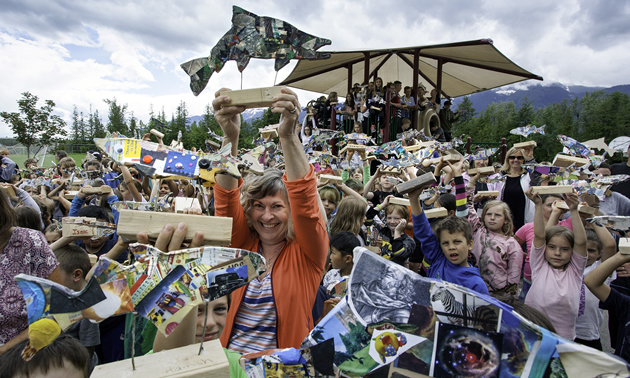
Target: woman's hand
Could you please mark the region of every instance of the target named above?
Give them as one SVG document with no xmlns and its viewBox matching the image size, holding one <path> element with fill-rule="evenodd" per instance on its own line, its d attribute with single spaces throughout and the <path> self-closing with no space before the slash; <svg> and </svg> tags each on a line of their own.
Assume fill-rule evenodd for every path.
<svg viewBox="0 0 630 378">
<path fill-rule="evenodd" d="M 301 108 L 296 94 L 288 88 L 281 88 L 281 94 L 275 96 L 272 106 L 272 113 L 277 113 L 281 114 L 278 132 L 280 137 L 290 137 L 296 134 L 295 131 L 295 126 L 298 121 L 298 118 L 301 112 Z"/>
<path fill-rule="evenodd" d="M 579 200 L 578 196 L 574 193 L 569 193 L 571 194 L 563 194 L 564 199 L 571 212 L 576 211 L 578 210 Z"/>
<path fill-rule="evenodd" d="M 165 225 L 163 229 L 160 233 L 154 245 L 158 249 L 161 251 L 166 252 L 182 249 L 182 245 L 187 232 L 187 227 L 186 223 L 180 222 L 176 229 L 170 224 Z M 192 241 L 189 246 L 183 248 L 192 248 L 201 246 L 203 241 L 203 233 L 199 231 L 195 233 Z M 149 244 L 149 240 L 146 233 L 137 233 L 137 239 L 138 243 Z"/>
<path fill-rule="evenodd" d="M 234 144 L 239 139 L 241 120 L 240 113 L 244 111 L 246 107 L 240 106 L 230 106 L 231 99 L 227 96 L 221 96 L 220 91 L 230 91 L 230 89 L 222 88 L 215 93 L 215 98 L 212 102 L 215 118 L 223 130 L 224 136 Z"/>
<path fill-rule="evenodd" d="M 542 200 L 538 193 L 533 192 L 533 188 L 531 186 L 525 193 L 525 194 L 529 200 L 530 200 L 536 205 L 540 205 L 542 204 Z"/>
</svg>

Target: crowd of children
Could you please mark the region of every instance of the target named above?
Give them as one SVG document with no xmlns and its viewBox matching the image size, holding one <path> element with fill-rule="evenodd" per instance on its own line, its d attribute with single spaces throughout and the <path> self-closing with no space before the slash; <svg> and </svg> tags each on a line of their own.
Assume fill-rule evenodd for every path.
<svg viewBox="0 0 630 378">
<path fill-rule="evenodd" d="M 630 216 L 627 186 L 612 186 L 622 192 L 600 198 L 565 194 L 539 194 L 530 186 L 554 184 L 522 168 L 530 159 L 532 152 L 512 147 L 493 174 L 483 179 L 467 170 L 493 165 L 486 159 L 448 161 L 438 158 L 425 167 L 390 170 L 376 161 L 370 163 L 364 151 L 332 161 L 314 163 L 313 171 L 336 174 L 340 180 L 317 179 L 319 216 L 324 218 L 331 246 L 312 314 L 314 322 L 323 317 L 339 300 L 328 295 L 331 287 L 352 273 L 354 248 L 362 246 L 421 275 L 450 282 L 539 311 L 560 336 L 601 350 L 602 308 L 609 311 L 614 352 L 630 363 L 630 352 L 625 344 L 629 331 L 630 285 L 626 271 L 630 257 L 617 252 L 618 235 L 585 219 L 593 214 Z M 116 235 L 83 239 L 62 237 L 60 220 L 66 216 L 85 216 L 109 223 L 118 223 L 118 212 L 112 205 L 120 201 L 146 202 L 153 191 L 163 198 L 196 197 L 199 208 L 190 212 L 214 215 L 227 191 L 222 188 L 215 203 L 214 190 L 196 184 L 194 180 L 163 180 L 155 192 L 149 179 L 131 167 L 119 166 L 105 154 L 90 152 L 79 168 L 73 159 L 58 151 L 56 168 L 40 169 L 35 161 L 28 161 L 24 170 L 18 171 L 7 150 L 2 150 L 2 178 L 16 195 L 4 189 L 0 201 L 2 221 L 0 225 L 0 292 L 11 293 L 10 301 L 0 300 L 0 377 L 8 376 L 6 368 L 18 372 L 48 371 L 71 366 L 86 376 L 96 365 L 124 359 L 129 336 L 124 316 L 113 317 L 97 325 L 86 320 L 76 323 L 34 360 L 25 364 L 18 355 L 25 343 L 25 306 L 16 303 L 22 300 L 11 277 L 20 272 L 54 280 L 75 291 L 81 290 L 91 269 L 90 256 L 105 256 L 125 263 L 128 244 Z M 219 339 L 223 332 L 231 299 L 230 295 L 212 302 L 204 334 L 200 319 L 206 319 L 204 305 L 181 322 L 177 332 L 166 339 L 153 331 L 155 352 L 205 340 Z M 349 95 L 346 101 L 370 106 L 366 118 L 380 118 L 378 97 L 383 95 L 383 83 L 379 78 L 363 97 Z M 395 185 L 433 171 L 439 184 L 415 189 L 403 197 Z M 306 152 L 313 154 L 312 135 L 316 124 L 303 123 L 300 134 Z M 428 218 L 427 210 L 446 208 L 445 217 Z M 500 197 L 480 197 L 479 192 L 496 187 Z M 251 190 L 252 174 L 243 173 L 244 191 Z M 105 187 L 101 194 L 85 195 L 85 187 Z M 417 105 L 406 93 L 398 100 L 410 103 L 402 111 Z M 355 133 L 370 132 L 369 127 L 356 122 Z M 404 138 L 404 146 L 419 143 L 413 138 Z M 596 211 L 588 215 L 580 209 L 588 205 Z M 402 120 L 403 131 L 409 130 L 410 122 Z M 348 114 L 361 114 L 346 104 Z M 393 83 L 392 91 L 400 90 L 400 83 Z M 330 98 L 326 106 L 334 106 L 335 98 Z M 452 138 L 444 130 L 436 134 Z"/>
</svg>

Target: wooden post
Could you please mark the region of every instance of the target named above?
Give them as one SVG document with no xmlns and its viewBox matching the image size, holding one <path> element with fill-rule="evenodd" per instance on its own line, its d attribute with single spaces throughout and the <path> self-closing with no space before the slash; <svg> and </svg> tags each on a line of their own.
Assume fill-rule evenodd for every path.
<svg viewBox="0 0 630 378">
<path fill-rule="evenodd" d="M 385 121 L 382 129 L 383 136 L 382 143 L 386 143 L 389 142 L 389 138 L 390 116 L 391 96 L 390 92 L 386 90 L 385 95 L 386 104 L 385 105 Z"/>
<path fill-rule="evenodd" d="M 368 52 L 364 52 L 364 78 L 363 85 L 367 85 L 369 82 L 370 74 L 369 69 L 370 71 L 370 53 Z"/>
<path fill-rule="evenodd" d="M 443 61 L 440 57 L 440 59 L 438 59 L 437 76 L 437 88 L 436 88 L 438 92 L 437 98 L 441 98 L 442 88 L 442 75 L 443 65 Z"/>
<path fill-rule="evenodd" d="M 419 72 L 419 54 L 420 50 L 415 48 L 414 52 L 413 71 L 413 80 L 412 95 L 415 100 L 417 106 L 419 102 L 418 95 L 418 88 L 419 82 L 418 78 Z M 418 114 L 418 109 L 414 109 L 411 113 L 412 117 L 411 122 L 412 120 L 412 125 L 416 125 Z"/>
<path fill-rule="evenodd" d="M 331 110 L 330 117 L 331 115 L 330 125 L 330 129 L 332 130 L 336 130 L 336 112 L 335 107 L 331 105 Z M 337 138 L 332 138 L 331 141 L 331 151 L 333 155 L 337 155 Z"/>
<path fill-rule="evenodd" d="M 351 93 L 353 87 L 352 86 L 352 80 L 353 72 L 352 63 L 349 63 L 347 67 L 348 74 L 347 79 L 347 93 Z"/>
<path fill-rule="evenodd" d="M 471 152 L 471 145 L 472 141 L 471 137 L 467 137 L 466 152 L 468 154 L 472 153 Z"/>
</svg>

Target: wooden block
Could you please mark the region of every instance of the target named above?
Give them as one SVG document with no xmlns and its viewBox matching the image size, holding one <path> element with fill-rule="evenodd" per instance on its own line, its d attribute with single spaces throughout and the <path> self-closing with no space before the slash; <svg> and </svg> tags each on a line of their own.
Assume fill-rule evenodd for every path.
<svg viewBox="0 0 630 378">
<path fill-rule="evenodd" d="M 435 218 L 447 217 L 448 215 L 448 210 L 445 208 L 435 208 L 428 210 L 424 211 L 425 214 L 428 219 Z"/>
<path fill-rule="evenodd" d="M 618 248 L 620 253 L 625 254 L 630 254 L 630 238 L 620 238 L 619 242 L 619 246 Z"/>
<path fill-rule="evenodd" d="M 444 162 L 459 162 L 462 156 L 457 154 L 449 154 L 443 156 Z M 431 165 L 435 165 L 439 163 L 441 158 L 439 157 L 437 158 L 429 159 L 425 159 L 422 163 L 423 167 L 427 167 Z"/>
<path fill-rule="evenodd" d="M 65 191 L 64 198 L 65 198 L 69 200 L 73 200 L 74 198 L 78 193 L 78 191 L 67 191 L 66 193 Z"/>
<path fill-rule="evenodd" d="M 463 155 L 455 154 L 449 154 L 444 156 L 443 157 L 443 161 L 454 162 L 458 162 L 461 160 L 462 156 Z M 439 162 L 439 159 L 438 160 Z"/>
<path fill-rule="evenodd" d="M 199 208 L 200 210 L 201 207 L 197 198 L 177 197 L 175 197 L 174 201 L 175 209 L 175 213 L 183 213 L 184 208 L 188 208 L 192 207 Z"/>
<path fill-rule="evenodd" d="M 327 174 L 323 174 L 321 175 L 320 176 L 320 182 L 330 181 L 331 183 L 340 184 L 343 182 L 342 178 L 339 176 L 331 175 Z"/>
<path fill-rule="evenodd" d="M 217 149 L 217 150 L 221 148 L 221 144 L 212 140 L 206 140 L 206 143 L 213 147 L 213 148 Z"/>
<path fill-rule="evenodd" d="M 357 144 L 349 144 L 344 148 L 348 148 L 346 149 L 356 151 L 360 151 L 362 152 L 366 150 L 366 146 L 365 145 Z"/>
<path fill-rule="evenodd" d="M 150 132 L 152 134 L 156 136 L 156 137 L 163 138 L 164 136 L 164 134 L 154 129 L 151 129 Z"/>
<path fill-rule="evenodd" d="M 407 146 L 403 148 L 408 152 L 411 152 L 416 151 L 422 148 L 419 144 L 414 144 L 416 145 Z"/>
<path fill-rule="evenodd" d="M 83 185 L 84 181 L 85 180 L 73 180 L 71 184 L 68 186 L 79 186 Z"/>
<path fill-rule="evenodd" d="M 420 176 L 408 181 L 401 183 L 396 186 L 397 190 L 400 194 L 406 194 L 422 187 L 437 183 L 435 176 L 430 171 Z"/>
<path fill-rule="evenodd" d="M 595 215 L 598 211 L 598 209 L 585 205 L 578 205 L 578 211 L 585 214 Z M 553 206 L 563 210 L 568 211 L 570 210 L 568 206 L 565 201 L 558 200 L 553 203 Z"/>
<path fill-rule="evenodd" d="M 262 130 L 261 132 L 261 136 L 263 136 L 263 138 L 268 138 L 269 136 L 274 137 L 279 137 L 277 129 L 273 128 L 274 129 L 270 129 Z"/>
<path fill-rule="evenodd" d="M 365 248 L 374 253 L 379 254 L 380 254 L 380 248 L 375 246 L 365 246 Z"/>
<path fill-rule="evenodd" d="M 532 187 L 534 193 L 543 194 L 566 194 L 573 193 L 573 187 L 569 185 L 553 185 L 551 186 L 536 186 Z"/>
<path fill-rule="evenodd" d="M 394 197 L 389 199 L 389 204 L 395 205 L 394 204 L 406 206 L 410 206 L 410 202 L 408 199 L 402 198 Z"/>
<path fill-rule="evenodd" d="M 222 96 L 228 96 L 231 100 L 230 105 L 237 106 L 243 106 L 246 108 L 251 108 L 270 107 L 274 101 L 273 102 L 273 97 L 281 93 L 281 87 L 267 87 L 263 88 L 258 88 L 242 90 L 228 91 L 223 91 L 219 94 Z"/>
<path fill-rule="evenodd" d="M 158 236 L 165 225 L 170 224 L 176 227 L 181 222 L 188 224 L 187 233 L 184 240 L 191 241 L 196 231 L 204 232 L 204 245 L 214 245 L 227 246 L 231 244 L 232 218 L 226 217 L 214 217 L 197 215 L 142 211 L 128 210 L 119 210 L 120 216 L 117 231 L 119 235 L 129 240 L 136 240 L 136 233 L 141 232 L 146 233 L 150 239 L 155 240 Z"/>
<path fill-rule="evenodd" d="M 96 228 L 85 224 L 75 223 L 73 222 L 79 219 L 96 222 L 96 218 L 82 217 L 62 217 L 62 237 L 90 237 L 96 235 Z"/>
<path fill-rule="evenodd" d="M 554 159 L 552 165 L 559 167 L 567 167 L 574 164 L 578 167 L 585 165 L 590 164 L 590 160 L 589 159 L 572 156 L 569 155 L 557 154 Z"/>
<path fill-rule="evenodd" d="M 88 254 L 89 260 L 90 258 L 90 263 L 92 266 L 95 265 L 98 260 L 98 256 L 93 254 Z"/>
<path fill-rule="evenodd" d="M 425 142 L 420 142 L 417 144 L 416 145 L 420 146 L 420 148 L 432 147 L 433 146 L 438 142 L 435 141 L 423 141 Z"/>
<path fill-rule="evenodd" d="M 499 191 L 479 191 L 475 194 L 482 197 L 498 197 L 500 193 Z"/>
<path fill-rule="evenodd" d="M 0 187 L 4 189 L 5 192 L 6 190 L 7 195 L 11 197 L 15 197 L 16 195 L 14 190 L 13 187 L 7 184 L 1 184 Z"/>
<path fill-rule="evenodd" d="M 495 173 L 495 171 L 494 167 L 484 167 L 480 168 L 476 168 L 470 169 L 467 171 L 470 177 L 476 175 L 478 171 L 479 172 L 481 176 L 485 176 L 490 175 Z"/>
<path fill-rule="evenodd" d="M 401 169 L 396 167 L 390 166 L 388 166 L 383 168 L 382 167 L 381 171 L 387 173 L 397 175 L 402 173 Z"/>
<path fill-rule="evenodd" d="M 519 143 L 515 143 L 513 146 L 513 148 L 521 148 L 532 147 L 536 147 L 537 145 L 536 141 L 535 141 L 531 140 L 533 141 L 528 141 Z"/>
<path fill-rule="evenodd" d="M 228 361 L 219 340 L 204 342 L 202 353 L 198 356 L 199 344 L 195 344 L 134 358 L 135 368 L 134 371 L 130 359 L 123 360 L 107 364 L 97 365 L 90 377 L 95 378 L 120 378 L 135 377 L 139 378 L 150 377 L 154 378 L 171 377 L 181 378 L 185 377 L 198 378 L 206 377 L 221 378 L 230 378 L 230 370 Z"/>
<path fill-rule="evenodd" d="M 365 160 L 362 161 L 371 161 L 376 160 L 376 156 L 372 155 L 368 155 L 370 156 L 367 156 Z"/>
<path fill-rule="evenodd" d="M 88 194 L 86 195 L 99 194 L 104 194 L 109 192 L 110 190 L 109 188 L 105 187 L 91 187 L 89 188 L 83 188 L 83 193 Z"/>
</svg>

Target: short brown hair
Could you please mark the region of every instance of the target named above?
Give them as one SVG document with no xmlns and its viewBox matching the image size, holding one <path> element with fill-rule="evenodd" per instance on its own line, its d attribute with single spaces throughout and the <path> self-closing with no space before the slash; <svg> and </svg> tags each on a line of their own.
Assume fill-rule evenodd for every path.
<svg viewBox="0 0 630 378">
<path fill-rule="evenodd" d="M 435 234 L 439 242 L 441 232 L 445 230 L 452 234 L 458 232 L 462 232 L 465 237 L 467 242 L 470 243 L 473 239 L 472 227 L 469 222 L 465 219 L 457 217 L 447 217 L 440 221 L 435 230 Z"/>
<path fill-rule="evenodd" d="M 60 168 L 69 167 L 73 166 L 76 167 L 76 163 L 74 159 L 71 157 L 66 156 L 60 160 L 58 164 Z"/>
<path fill-rule="evenodd" d="M 88 253 L 84 249 L 73 243 L 71 243 L 63 247 L 57 249 L 53 251 L 59 263 L 60 268 L 65 272 L 69 274 L 73 273 L 76 269 L 80 269 L 82 271 L 84 280 L 87 273 L 91 270 L 91 265 Z"/>
</svg>

